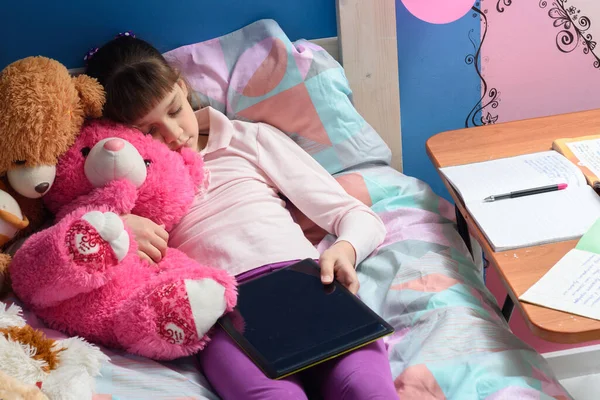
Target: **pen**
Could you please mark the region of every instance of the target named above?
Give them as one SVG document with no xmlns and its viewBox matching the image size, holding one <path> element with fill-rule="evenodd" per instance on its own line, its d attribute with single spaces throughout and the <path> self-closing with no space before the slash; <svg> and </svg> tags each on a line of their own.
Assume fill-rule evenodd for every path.
<svg viewBox="0 0 600 400">
<path fill-rule="evenodd" d="M 559 183 L 561 184 L 556 184 L 534 188 L 521 190 L 499 195 L 492 195 L 485 198 L 483 202 L 492 202 L 498 200 L 513 198 L 531 195 L 549 192 L 561 190 L 565 189 L 568 185 L 565 183 Z"/>
</svg>

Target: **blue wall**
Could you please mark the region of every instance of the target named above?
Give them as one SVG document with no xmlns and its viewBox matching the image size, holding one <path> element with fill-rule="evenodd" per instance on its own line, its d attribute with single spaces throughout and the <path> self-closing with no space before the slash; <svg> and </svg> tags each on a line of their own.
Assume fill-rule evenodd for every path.
<svg viewBox="0 0 600 400">
<path fill-rule="evenodd" d="M 435 192 L 447 198 L 450 198 L 436 171 L 426 154 L 425 145 L 428 138 L 437 133 L 465 127 L 465 120 L 480 98 L 480 80 L 473 63 L 467 63 L 468 55 L 475 55 L 476 49 L 480 44 L 480 21 L 479 14 L 470 12 L 458 21 L 442 25 L 436 25 L 423 22 L 409 13 L 399 0 L 396 3 L 402 134 L 404 173 L 422 179 L 431 185 Z"/>
<path fill-rule="evenodd" d="M 165 0 L 23 0 L 9 1 L 2 1 L 0 21 L 0 69 L 18 59 L 33 55 L 44 55 L 58 60 L 70 68 L 83 66 L 83 57 L 90 48 L 99 46 L 120 32 L 131 30 L 140 37 L 152 43 L 163 52 L 183 45 L 213 38 L 240 28 L 258 19 L 269 18 L 275 19 L 292 40 L 337 36 L 335 0 L 175 0 L 169 2 Z"/>
<path fill-rule="evenodd" d="M 70 0 L 23 0 L 5 2 L 0 19 L 0 69 L 15 60 L 31 55 L 41 54 L 58 60 L 70 68 L 83 66 L 83 55 L 92 47 L 101 45 L 119 32 L 131 30 L 164 51 L 186 44 L 202 41 L 230 32 L 261 18 L 276 19 L 291 39 L 336 36 L 335 0 L 176 0 L 167 5 L 166 0 Z M 464 127 L 465 118 L 479 98 L 479 79 L 472 64 L 466 64 L 465 57 L 476 52 L 469 38 L 469 30 L 478 47 L 481 22 L 470 13 L 457 22 L 444 25 L 432 25 L 419 20 L 406 11 L 400 0 L 396 0 L 403 145 L 405 173 L 423 180 L 430 184 L 437 193 L 448 196 L 425 152 L 425 142 L 431 135 L 446 130 Z"/>
</svg>

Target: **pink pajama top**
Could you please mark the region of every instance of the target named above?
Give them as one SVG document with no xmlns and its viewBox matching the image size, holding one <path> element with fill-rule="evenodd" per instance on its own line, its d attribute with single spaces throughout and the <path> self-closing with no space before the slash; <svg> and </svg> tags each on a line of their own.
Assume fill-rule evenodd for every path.
<svg viewBox="0 0 600 400">
<path fill-rule="evenodd" d="M 369 207 L 347 194 L 334 178 L 307 153 L 282 132 L 270 125 L 229 120 L 226 116 L 212 108 L 207 107 L 196 112 L 200 129 L 209 131 L 208 144 L 202 152 L 210 177 L 208 188 L 203 194 L 196 197 L 188 213 L 170 234 L 170 245 L 179 249 L 204 264 L 224 269 L 235 275 L 272 263 L 307 258 L 319 259 L 319 253 L 292 218 L 279 194 L 283 194 L 314 222 L 328 232 L 336 235 L 338 241 L 348 241 L 355 249 L 358 263 L 368 256 L 384 239 L 386 231 L 382 221 Z"/>
</svg>

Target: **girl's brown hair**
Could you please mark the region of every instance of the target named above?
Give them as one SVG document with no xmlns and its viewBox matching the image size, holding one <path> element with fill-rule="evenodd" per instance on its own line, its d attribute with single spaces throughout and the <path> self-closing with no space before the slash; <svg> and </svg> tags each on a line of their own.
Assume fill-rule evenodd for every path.
<svg viewBox="0 0 600 400">
<path fill-rule="evenodd" d="M 180 78 L 180 74 L 170 65 L 159 51 L 147 42 L 131 36 L 121 36 L 109 42 L 102 47 L 89 59 L 86 69 L 86 75 L 96 78 L 106 91 L 106 102 L 103 113 L 105 117 L 120 123 L 133 124 L 147 114 L 166 96 L 171 92 Z"/>
</svg>

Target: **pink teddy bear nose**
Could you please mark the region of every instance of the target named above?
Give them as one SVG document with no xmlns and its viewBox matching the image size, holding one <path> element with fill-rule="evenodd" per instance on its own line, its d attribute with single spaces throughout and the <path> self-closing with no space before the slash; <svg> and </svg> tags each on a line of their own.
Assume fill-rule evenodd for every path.
<svg viewBox="0 0 600 400">
<path fill-rule="evenodd" d="M 104 143 L 104 149 L 115 152 L 120 150 L 124 148 L 125 144 L 124 140 L 118 139 L 111 139 Z"/>
</svg>

